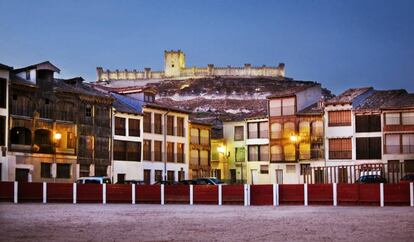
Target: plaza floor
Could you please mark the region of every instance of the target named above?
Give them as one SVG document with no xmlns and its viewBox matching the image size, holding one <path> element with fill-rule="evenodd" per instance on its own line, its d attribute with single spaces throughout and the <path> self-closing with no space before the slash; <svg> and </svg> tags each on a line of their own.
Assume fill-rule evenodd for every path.
<svg viewBox="0 0 414 242">
<path fill-rule="evenodd" d="M 240 206 L 190 205 L 162 205 L 94 204 L 16 204 L 0 203 L 0 241 L 338 241 L 413 241 L 414 235 L 414 207 L 376 207 L 286 206 L 277 207 L 267 206 L 244 207 Z"/>
</svg>

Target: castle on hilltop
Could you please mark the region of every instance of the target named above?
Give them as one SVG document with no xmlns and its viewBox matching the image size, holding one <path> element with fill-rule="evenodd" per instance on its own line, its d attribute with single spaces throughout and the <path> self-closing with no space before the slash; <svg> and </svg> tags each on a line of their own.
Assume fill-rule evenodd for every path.
<svg viewBox="0 0 414 242">
<path fill-rule="evenodd" d="M 97 81 L 122 80 L 139 80 L 175 78 L 181 78 L 215 76 L 231 76 L 254 77 L 264 76 L 265 77 L 285 77 L 285 65 L 279 62 L 278 66 L 267 66 L 255 67 L 250 64 L 245 64 L 244 67 L 233 67 L 229 66 L 225 67 L 216 67 L 212 64 L 208 64 L 207 67 L 186 67 L 185 54 L 182 50 L 175 51 L 171 50 L 172 51 L 164 51 L 164 71 L 152 71 L 151 68 L 144 68 L 144 71 L 130 70 L 114 70 L 116 71 L 105 70 L 101 67 L 97 67 Z"/>
</svg>

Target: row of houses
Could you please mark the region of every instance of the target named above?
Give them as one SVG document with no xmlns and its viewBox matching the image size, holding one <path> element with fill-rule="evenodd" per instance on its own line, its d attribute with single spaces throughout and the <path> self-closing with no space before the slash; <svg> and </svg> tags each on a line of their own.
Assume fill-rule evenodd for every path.
<svg viewBox="0 0 414 242">
<path fill-rule="evenodd" d="M 312 167 L 315 182 L 321 182 L 329 170 L 319 168 L 336 167 L 371 163 L 392 164 L 403 164 L 404 172 L 414 172 L 414 95 L 402 90 L 375 90 L 371 87 L 350 89 L 336 97 L 324 101 L 321 85 L 317 83 L 303 82 L 267 97 L 267 113 L 260 116 L 231 120 L 211 120 L 193 119 L 190 112 L 155 102 L 156 90 L 149 87 L 111 88 L 95 83 L 85 83 L 82 78 L 58 79 L 53 76 L 61 71 L 49 61 L 17 69 L 0 64 L 0 137 L 1 155 L 0 180 L 62 182 L 74 182 L 78 177 L 93 176 L 110 176 L 115 183 L 127 180 L 139 180 L 149 184 L 163 180 L 176 181 L 199 177 L 214 176 L 231 183 L 246 182 L 250 184 L 283 183 L 305 183 L 307 172 Z M 341 181 L 350 175 L 342 168 L 335 176 Z"/>
</svg>

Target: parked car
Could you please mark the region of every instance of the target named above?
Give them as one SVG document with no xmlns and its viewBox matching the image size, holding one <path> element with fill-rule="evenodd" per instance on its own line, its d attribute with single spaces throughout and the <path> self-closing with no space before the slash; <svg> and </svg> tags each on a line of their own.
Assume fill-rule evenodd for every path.
<svg viewBox="0 0 414 242">
<path fill-rule="evenodd" d="M 407 183 L 412 182 L 414 182 L 414 174 L 408 174 L 406 175 L 400 179 L 400 182 L 406 183 L 409 182 Z"/>
<path fill-rule="evenodd" d="M 181 184 L 186 185 L 196 185 L 196 181 L 194 180 L 183 180 L 178 182 Z"/>
<path fill-rule="evenodd" d="M 154 185 L 162 185 L 160 184 L 167 185 L 176 185 L 181 183 L 174 181 L 158 181 L 153 184 Z"/>
<path fill-rule="evenodd" d="M 197 178 L 193 180 L 195 180 L 195 184 L 198 185 L 215 185 L 224 184 L 223 182 L 218 179 L 214 177 L 208 177 L 206 178 Z"/>
<path fill-rule="evenodd" d="M 126 180 L 121 184 L 132 184 L 141 185 L 145 185 L 145 182 L 141 180 Z"/>
<path fill-rule="evenodd" d="M 110 178 L 106 177 L 80 177 L 76 182 L 76 183 L 81 184 L 111 184 L 111 182 Z"/>
<path fill-rule="evenodd" d="M 362 177 L 361 175 L 357 181 L 357 183 L 363 184 L 372 183 L 386 183 L 387 181 L 387 180 L 379 175 L 363 175 Z"/>
</svg>

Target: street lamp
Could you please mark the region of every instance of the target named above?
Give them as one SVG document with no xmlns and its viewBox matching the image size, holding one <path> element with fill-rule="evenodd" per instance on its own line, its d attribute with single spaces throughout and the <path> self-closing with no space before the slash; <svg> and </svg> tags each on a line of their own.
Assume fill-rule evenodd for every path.
<svg viewBox="0 0 414 242">
<path fill-rule="evenodd" d="M 56 150 L 57 144 L 60 140 L 62 136 L 61 133 L 55 133 L 53 136 L 54 141 L 53 145 L 54 143 L 54 164 L 57 170 L 56 159 L 57 161 L 57 154 Z M 55 182 L 56 177 L 56 173 L 55 172 L 54 180 Z"/>
<path fill-rule="evenodd" d="M 294 134 L 293 133 L 290 137 L 290 141 L 295 145 L 295 162 L 298 162 L 298 150 L 299 136 L 298 136 Z"/>
</svg>

